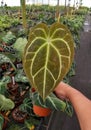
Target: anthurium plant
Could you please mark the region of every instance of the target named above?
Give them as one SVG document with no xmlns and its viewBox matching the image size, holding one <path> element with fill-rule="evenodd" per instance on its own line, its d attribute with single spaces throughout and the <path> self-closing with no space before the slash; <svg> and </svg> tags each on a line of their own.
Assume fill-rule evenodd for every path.
<svg viewBox="0 0 91 130">
<path fill-rule="evenodd" d="M 74 44 L 73 39 L 70 32 L 67 28 L 67 27 L 62 24 L 58 23 L 55 23 L 49 27 L 46 24 L 40 23 L 30 31 L 29 40 L 28 38 L 28 43 L 25 48 L 23 60 L 23 64 L 25 72 L 30 81 L 31 85 L 38 91 L 43 100 L 53 91 L 60 81 L 64 78 L 68 71 L 72 63 L 74 55 Z"/>
<path fill-rule="evenodd" d="M 58 83 L 63 80 L 70 68 L 71 67 L 74 56 L 74 42 L 72 36 L 70 32 L 66 26 L 58 22 L 57 22 L 49 26 L 45 25 L 47 24 L 41 23 L 32 28 L 30 32 L 28 42 L 25 47 L 24 51 L 23 60 L 23 66 L 26 74 L 29 80 L 32 87 L 35 88 L 36 92 L 33 96 L 33 100 L 34 104 L 41 105 L 39 106 L 45 107 L 49 107 L 52 109 L 65 111 L 67 106 L 66 102 L 59 100 L 53 93 L 54 90 Z M 67 107 L 67 111 L 69 107 Z"/>
<path fill-rule="evenodd" d="M 39 93 L 35 91 L 36 92 L 32 92 L 31 94 L 33 96 L 31 97 L 32 101 L 33 104 L 39 106 L 40 106 L 44 108 L 50 108 L 51 111 L 53 111 L 53 110 L 65 112 L 67 115 L 72 116 L 73 110 L 73 109 L 70 103 L 69 102 L 64 100 L 65 101 L 63 101 L 56 97 L 57 96 L 53 93 L 50 93 L 47 97 L 45 101 L 45 103 L 43 100 L 39 94 Z"/>
</svg>

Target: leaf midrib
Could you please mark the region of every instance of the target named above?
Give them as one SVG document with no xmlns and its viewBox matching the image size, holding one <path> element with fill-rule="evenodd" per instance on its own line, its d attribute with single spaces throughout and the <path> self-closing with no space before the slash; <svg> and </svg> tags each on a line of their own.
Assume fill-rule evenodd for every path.
<svg viewBox="0 0 91 130">
<path fill-rule="evenodd" d="M 43 100 L 45 97 L 45 92 L 46 80 L 47 69 L 48 61 L 49 53 L 50 47 L 50 43 L 47 42 L 47 46 L 46 57 L 44 70 L 44 80 L 43 84 L 44 82 L 43 87 Z"/>
</svg>

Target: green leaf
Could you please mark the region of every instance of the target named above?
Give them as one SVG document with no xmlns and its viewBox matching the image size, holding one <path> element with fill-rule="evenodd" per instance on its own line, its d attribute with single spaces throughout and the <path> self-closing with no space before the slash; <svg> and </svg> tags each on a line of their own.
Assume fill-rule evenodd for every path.
<svg viewBox="0 0 91 130">
<path fill-rule="evenodd" d="M 32 100 L 29 98 L 25 98 L 23 101 L 23 102 L 19 107 L 20 110 L 29 114 L 31 114 L 32 106 Z"/>
<path fill-rule="evenodd" d="M 12 32 L 9 32 L 2 38 L 3 42 L 7 43 L 9 45 L 13 44 L 15 42 L 16 38 L 17 37 L 13 35 Z"/>
<path fill-rule="evenodd" d="M 40 94 L 43 99 L 44 99 L 53 91 L 60 81 L 64 78 L 67 73 L 68 72 L 73 60 L 74 54 L 74 43 L 71 34 L 67 28 L 67 27 L 60 23 L 55 23 L 49 27 L 46 24 L 40 23 L 30 31 L 30 33 L 27 45 L 26 45 L 24 53 L 23 64 L 25 72 L 31 83 L 32 87 L 35 87 L 36 89 Z"/>
<path fill-rule="evenodd" d="M 40 124 L 40 120 L 37 119 L 31 116 L 30 116 L 28 120 L 25 120 L 25 124 L 28 129 L 31 130 L 33 125 L 39 126 L 38 125 Z"/>
<path fill-rule="evenodd" d="M 37 92 L 33 93 L 32 92 L 32 96 L 33 104 L 46 108 L 46 107 L 51 109 L 54 110 L 58 111 L 62 111 L 66 113 L 70 116 L 72 116 L 73 112 L 73 108 L 72 108 L 71 104 L 66 101 L 63 101 L 58 98 L 52 93 L 48 96 L 47 97 L 45 101 L 45 103 L 43 100 Z"/>
<path fill-rule="evenodd" d="M 4 121 L 4 119 L 2 115 L 0 115 L 0 130 L 2 130 L 3 125 Z"/>
<path fill-rule="evenodd" d="M 27 43 L 27 39 L 25 38 L 18 38 L 14 44 L 13 45 L 14 49 L 16 49 L 19 53 L 20 57 L 22 58 L 24 50 L 25 47 Z"/>
<path fill-rule="evenodd" d="M 66 101 L 66 107 L 64 112 L 65 112 L 70 116 L 72 117 L 73 113 L 73 108 L 70 102 Z"/>
<path fill-rule="evenodd" d="M 6 63 L 10 63 L 14 69 L 16 69 L 13 63 L 9 57 L 3 54 L 0 54 L 0 64 Z"/>
<path fill-rule="evenodd" d="M 6 75 L 7 76 L 3 76 L 1 80 L 1 82 L 5 83 L 6 84 L 10 82 L 11 82 L 11 77 Z"/>
<path fill-rule="evenodd" d="M 3 54 L 0 54 L 0 64 L 7 63 L 11 63 L 11 61 L 8 57 Z"/>
<path fill-rule="evenodd" d="M 6 84 L 4 82 L 0 82 L 0 94 L 5 94 L 6 88 Z"/>
<path fill-rule="evenodd" d="M 21 82 L 25 83 L 29 82 L 28 79 L 24 74 L 23 69 L 19 69 L 18 71 L 17 69 L 17 74 L 15 76 L 15 81 L 17 82 Z"/>
<path fill-rule="evenodd" d="M 6 111 L 14 108 L 14 105 L 13 101 L 5 97 L 4 95 L 0 94 L 0 110 L 4 111 L 5 110 Z"/>
<path fill-rule="evenodd" d="M 52 109 L 54 109 L 58 111 L 61 110 L 59 111 L 64 111 L 66 106 L 66 103 L 58 98 L 53 94 L 49 95 L 46 99 L 46 103 L 45 101 L 47 107 L 48 107 Z"/>
<path fill-rule="evenodd" d="M 7 82 L 8 84 L 11 80 L 9 76 L 3 76 L 1 80 L 0 81 L 0 94 L 3 94 L 4 95 L 6 91 Z"/>
</svg>

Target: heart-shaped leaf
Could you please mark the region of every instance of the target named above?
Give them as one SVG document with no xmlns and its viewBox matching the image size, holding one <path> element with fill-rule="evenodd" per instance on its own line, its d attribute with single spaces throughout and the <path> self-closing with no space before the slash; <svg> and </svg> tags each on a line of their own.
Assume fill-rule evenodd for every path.
<svg viewBox="0 0 91 130">
<path fill-rule="evenodd" d="M 28 42 L 25 48 L 23 62 L 24 69 L 26 74 L 29 79 L 32 86 L 33 87 L 37 88 L 36 89 L 40 94 L 43 99 L 44 99 L 53 91 L 60 81 L 64 78 L 70 67 L 71 66 L 74 54 L 74 44 L 73 39 L 70 32 L 66 26 L 60 23 L 55 23 L 49 27 L 46 24 L 40 23 L 31 30 L 29 36 Z"/>
</svg>

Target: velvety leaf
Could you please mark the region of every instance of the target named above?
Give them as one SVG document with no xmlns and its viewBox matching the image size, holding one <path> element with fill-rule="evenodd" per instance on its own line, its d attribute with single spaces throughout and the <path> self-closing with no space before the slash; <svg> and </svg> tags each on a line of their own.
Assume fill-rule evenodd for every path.
<svg viewBox="0 0 91 130">
<path fill-rule="evenodd" d="M 53 94 L 52 94 L 48 96 L 47 96 L 46 100 L 45 104 L 46 102 L 46 106 L 54 110 L 61 111 L 65 112 L 64 111 L 66 106 L 66 103 L 58 98 Z"/>
<path fill-rule="evenodd" d="M 25 48 L 24 53 L 23 64 L 25 72 L 30 81 L 31 85 L 36 88 L 36 89 L 40 94 L 43 99 L 44 99 L 53 91 L 60 81 L 64 78 L 70 67 L 71 66 L 74 54 L 74 43 L 71 34 L 67 28 L 67 27 L 60 23 L 55 23 L 49 27 L 46 24 L 40 23 L 30 31 L 28 42 Z"/>
<path fill-rule="evenodd" d="M 53 110 L 62 111 L 64 111 L 66 107 L 66 103 L 61 100 L 58 98 L 53 94 L 51 94 L 48 96 L 47 97 L 44 103 L 43 99 L 39 96 L 39 95 L 35 93 L 34 97 L 33 95 L 33 100 L 34 104 L 39 105 L 37 106 L 47 107 Z"/>
</svg>

